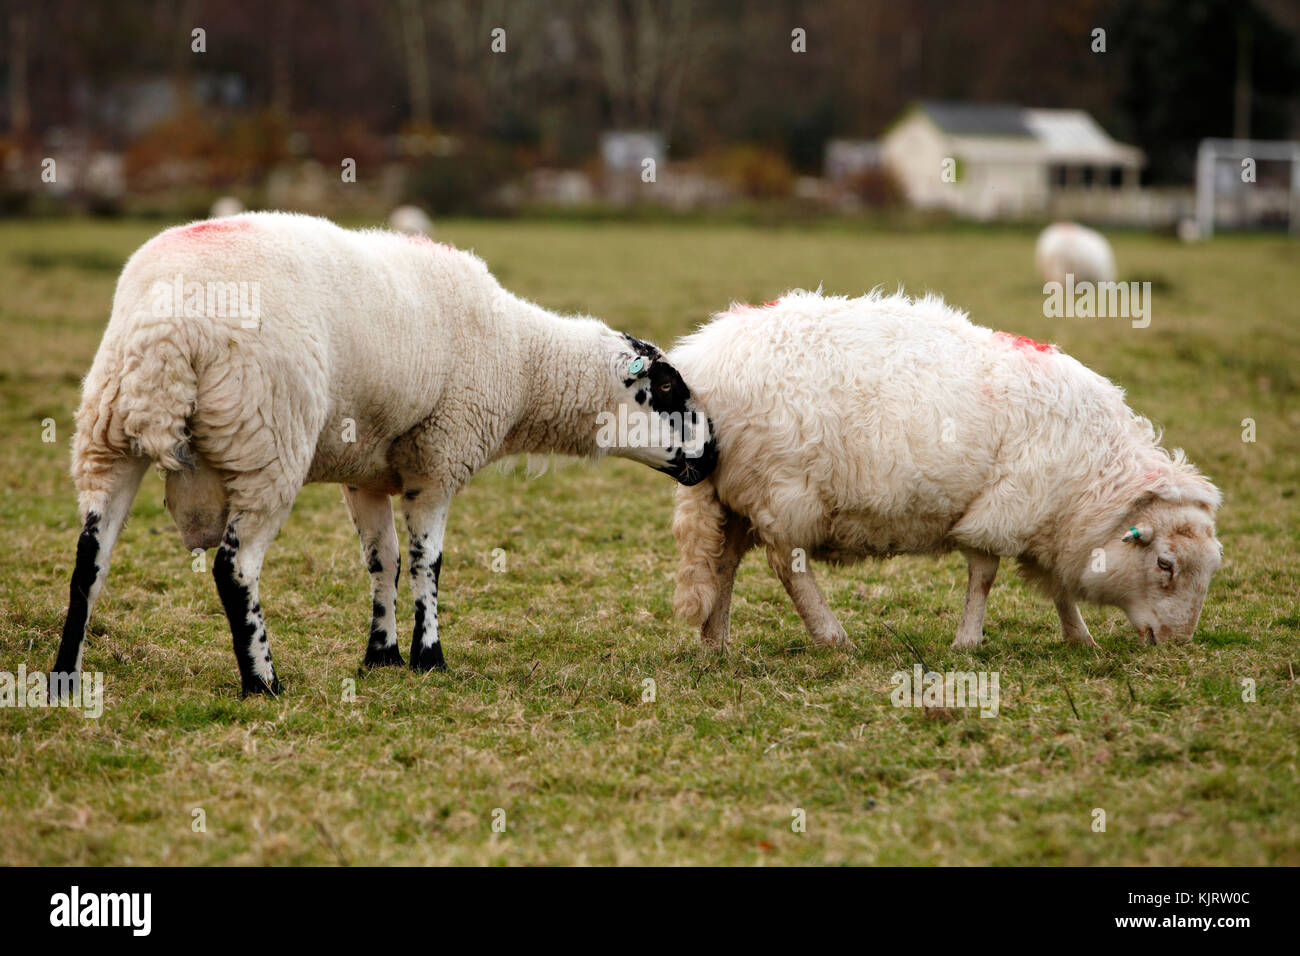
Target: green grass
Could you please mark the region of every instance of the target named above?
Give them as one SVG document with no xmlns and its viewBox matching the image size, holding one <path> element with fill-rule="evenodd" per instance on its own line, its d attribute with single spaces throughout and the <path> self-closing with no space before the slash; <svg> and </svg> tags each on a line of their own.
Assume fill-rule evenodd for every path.
<svg viewBox="0 0 1300 956">
<path fill-rule="evenodd" d="M 789 602 L 758 556 L 741 567 L 729 655 L 709 656 L 671 616 L 671 482 L 628 462 L 563 466 L 534 481 L 487 470 L 460 495 L 451 514 L 442 590 L 448 672 L 417 677 L 404 669 L 357 675 L 368 623 L 367 579 L 337 488 L 308 487 L 269 556 L 261 591 L 286 696 L 242 701 L 227 630 L 209 575 L 196 573 L 162 505 L 161 481 L 147 477 L 91 625 L 85 668 L 106 673 L 106 711 L 97 721 L 68 710 L 0 709 L 0 863 L 1115 863 L 1129 864 L 1300 863 L 1300 774 L 1297 769 L 1300 420 L 1300 251 L 1282 238 L 1224 238 L 1199 247 L 1123 233 L 1114 241 L 1124 276 L 1155 281 L 1153 324 L 1141 331 L 1118 319 L 1046 319 L 1031 270 L 1032 234 L 970 230 L 857 233 L 847 228 L 759 230 L 705 226 L 445 222 L 438 237 L 479 251 L 507 286 L 554 309 L 586 311 L 663 345 L 732 300 L 763 302 L 796 285 L 857 294 L 877 284 L 940 292 L 983 324 L 1053 341 L 1113 380 L 1226 491 L 1219 532 L 1227 551 L 1193 644 L 1143 648 L 1117 610 L 1084 609 L 1100 652 L 1063 647 L 1052 608 L 1006 571 L 992 594 L 984 647 L 972 655 L 950 651 L 965 584 L 961 560 L 900 559 L 819 573 L 858 650 L 850 654 L 812 650 Z M 78 529 L 66 454 L 78 387 L 105 324 L 117 267 L 156 226 L 94 222 L 7 223 L 0 237 L 0 670 L 49 668 L 57 645 Z M 1000 672 L 1000 715 L 892 708 L 890 674 L 913 663 L 900 638 L 913 641 L 930 667 Z M 791 832 L 792 809 L 807 811 L 807 833 Z M 1257 443 L 1240 440 L 1245 417 L 1257 421 Z M 1256 681 L 1258 702 L 1241 701 L 1242 679 Z M 57 442 L 42 443 L 42 419 L 55 419 Z M 492 549 L 506 550 L 507 571 L 491 571 Z M 1092 832 L 1093 808 L 1106 810 L 1106 833 Z M 398 620 L 409 635 L 412 611 L 404 594 Z M 507 832 L 492 832 L 493 809 L 506 811 Z M 195 807 L 206 813 L 206 833 L 191 830 Z M 656 681 L 656 701 L 642 702 L 644 680 Z"/>
</svg>

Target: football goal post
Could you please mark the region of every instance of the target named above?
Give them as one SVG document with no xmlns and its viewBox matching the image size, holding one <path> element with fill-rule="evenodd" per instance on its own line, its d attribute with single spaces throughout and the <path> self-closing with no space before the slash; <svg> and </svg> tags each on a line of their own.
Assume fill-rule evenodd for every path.
<svg viewBox="0 0 1300 956">
<path fill-rule="evenodd" d="M 1247 226 L 1259 221 L 1261 203 L 1249 203 L 1247 190 L 1259 187 L 1280 198 L 1283 188 L 1256 183 L 1256 163 L 1261 162 L 1286 162 L 1290 163 L 1288 185 L 1284 188 L 1288 199 L 1284 204 L 1289 231 L 1293 235 L 1300 235 L 1300 142 L 1227 139 L 1208 138 L 1201 141 L 1198 151 L 1196 173 L 1196 217 L 1200 237 L 1209 238 L 1213 233 L 1217 213 L 1224 209 L 1217 201 L 1219 195 L 1230 195 L 1239 200 L 1233 204 L 1235 224 Z"/>
</svg>

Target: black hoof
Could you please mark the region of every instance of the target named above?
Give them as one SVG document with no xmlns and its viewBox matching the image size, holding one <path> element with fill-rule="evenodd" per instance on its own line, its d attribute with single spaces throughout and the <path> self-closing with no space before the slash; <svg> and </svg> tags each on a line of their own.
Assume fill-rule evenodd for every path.
<svg viewBox="0 0 1300 956">
<path fill-rule="evenodd" d="M 387 666 L 402 666 L 404 662 L 397 645 L 393 645 L 377 648 L 368 646 L 363 663 L 364 669 Z"/>
<path fill-rule="evenodd" d="M 446 665 L 440 641 L 431 646 L 412 650 L 411 659 L 411 666 L 414 671 L 425 672 L 431 670 L 446 670 Z"/>
<path fill-rule="evenodd" d="M 269 685 L 257 677 L 242 679 L 241 697 L 260 694 L 275 697 L 281 695 L 281 685 L 278 678 L 273 677 Z"/>
</svg>

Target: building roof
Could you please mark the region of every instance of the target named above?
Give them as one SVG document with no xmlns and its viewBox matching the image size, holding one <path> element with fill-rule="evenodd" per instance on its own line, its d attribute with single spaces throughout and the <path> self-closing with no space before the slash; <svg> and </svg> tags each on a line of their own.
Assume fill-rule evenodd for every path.
<svg viewBox="0 0 1300 956">
<path fill-rule="evenodd" d="M 1140 164 L 1142 157 L 1141 150 L 1114 141 L 1089 113 L 1081 110 L 1055 109 L 1028 109 L 1024 111 L 1026 125 L 1031 129 L 1051 159 L 1086 160 L 1116 164 L 1132 163 Z"/>
<path fill-rule="evenodd" d="M 1034 134 L 1024 121 L 1024 109 L 1011 104 L 977 104 L 954 102 L 922 101 L 919 106 L 942 131 L 955 136 L 997 136 L 1030 137 Z"/>
<path fill-rule="evenodd" d="M 1141 166 L 1144 156 L 1138 148 L 1117 142 L 1086 111 L 1074 109 L 1028 109 L 1012 104 L 978 104 L 954 102 L 922 101 L 917 105 L 942 133 L 953 138 L 969 138 L 974 141 L 961 147 L 972 156 L 988 150 L 999 157 L 1011 148 L 1023 151 L 1024 158 L 1036 157 L 1049 162 Z M 989 140 L 1004 140 L 1006 144 L 995 144 Z M 1016 140 L 1031 140 L 1021 144 Z"/>
</svg>

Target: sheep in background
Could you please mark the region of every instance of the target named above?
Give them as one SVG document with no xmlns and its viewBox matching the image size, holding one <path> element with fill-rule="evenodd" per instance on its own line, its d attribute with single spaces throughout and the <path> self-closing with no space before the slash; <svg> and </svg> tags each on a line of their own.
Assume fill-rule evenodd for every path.
<svg viewBox="0 0 1300 956">
<path fill-rule="evenodd" d="M 434 231 L 434 225 L 429 216 L 421 208 L 411 205 L 403 205 L 394 209 L 391 213 L 388 220 L 390 229 L 403 234 L 431 237 Z"/>
<path fill-rule="evenodd" d="M 678 491 L 673 528 L 680 554 L 675 605 L 678 616 L 700 627 L 704 644 L 725 647 L 735 572 L 745 552 L 759 543 L 817 644 L 847 644 L 847 636 L 816 584 L 807 559 L 843 560 L 962 550 L 969 564 L 966 603 L 953 646 L 970 648 L 980 643 L 987 596 L 1001 558 L 1016 558 L 1029 578 L 1053 599 L 1067 641 L 1094 644 L 1077 606 L 1078 600 L 1120 606 L 1147 643 L 1192 636 L 1221 551 L 1213 522 L 1221 494 L 1177 452 L 1160 449 L 1150 423 L 1127 409 L 1122 390 L 1050 345 L 974 325 L 936 297 L 870 296 L 850 300 L 797 291 L 763 308 L 735 307 L 679 342 L 668 354 L 713 422 L 720 463 L 709 480 Z"/>
<path fill-rule="evenodd" d="M 477 257 L 419 237 L 344 230 L 321 218 L 279 213 L 252 213 L 169 229 L 146 243 L 129 259 L 117 284 L 111 318 L 84 386 L 71 459 L 82 521 L 68 610 L 52 679 L 79 673 L 87 619 L 107 573 L 110 555 L 143 475 L 153 461 L 165 471 L 167 504 L 188 549 L 220 546 L 213 575 L 229 621 L 245 693 L 278 691 L 258 595 L 263 557 L 305 482 L 338 482 L 359 535 L 374 598 L 366 665 L 400 664 L 394 610 L 400 562 L 389 496 L 401 493 L 408 527 L 415 615 L 410 665 L 421 670 L 445 666 L 436 619 L 445 521 L 452 497 L 481 466 L 504 455 L 539 452 L 595 457 L 610 453 L 637 460 L 687 483 L 707 476 L 717 459 L 712 439 L 682 378 L 655 347 L 588 318 L 561 317 L 504 291 Z M 610 415 L 627 426 L 622 436 L 606 431 Z"/>
<path fill-rule="evenodd" d="M 1035 245 L 1035 263 L 1042 282 L 1056 282 L 1065 283 L 1067 275 L 1073 275 L 1075 282 L 1086 281 L 1093 282 L 1116 281 L 1117 273 L 1113 252 L 1107 239 L 1096 231 L 1074 223 L 1064 222 L 1050 225 L 1042 231 Z"/>
<path fill-rule="evenodd" d="M 221 196 L 213 202 L 210 212 L 210 218 L 217 219 L 238 215 L 245 211 L 244 205 L 238 198 L 230 196 Z"/>
<path fill-rule="evenodd" d="M 1176 233 L 1179 239 L 1184 243 L 1195 243 L 1200 241 L 1204 238 L 1201 231 L 1200 226 L 1196 219 L 1192 217 L 1184 217 L 1178 221 L 1176 228 Z"/>
</svg>

